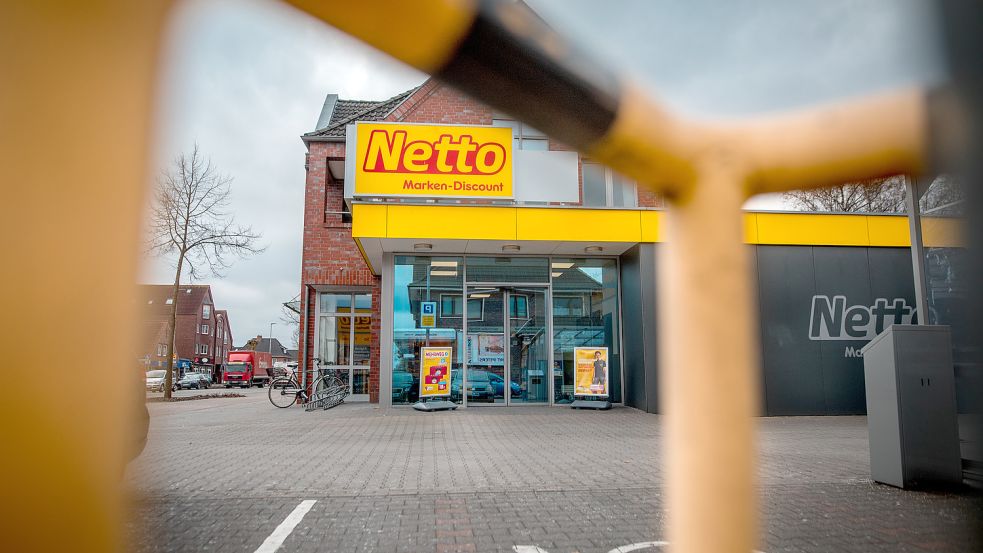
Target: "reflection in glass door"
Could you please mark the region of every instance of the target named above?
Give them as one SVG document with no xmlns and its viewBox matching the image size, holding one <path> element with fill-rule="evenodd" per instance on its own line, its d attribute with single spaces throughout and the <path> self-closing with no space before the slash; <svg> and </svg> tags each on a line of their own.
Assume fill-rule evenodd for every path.
<svg viewBox="0 0 983 553">
<path fill-rule="evenodd" d="M 547 326 L 546 291 L 541 288 L 516 288 L 507 291 L 507 301 L 509 308 L 509 403 L 547 403 L 549 399 L 548 379 L 549 375 L 547 364 L 549 355 Z"/>
<path fill-rule="evenodd" d="M 463 392 L 455 393 L 455 383 L 452 381 L 452 395 L 464 394 L 469 404 L 505 404 L 506 358 L 505 321 L 505 292 L 499 288 L 477 287 L 468 287 L 466 352 L 467 368 Z M 459 391 L 462 383 L 456 383 Z"/>
<path fill-rule="evenodd" d="M 549 403 L 549 350 L 547 324 L 546 289 L 538 287 L 490 287 L 474 286 L 468 288 L 466 357 L 467 365 L 464 393 L 470 405 L 528 403 Z M 457 395 L 462 383 L 452 383 L 452 394 Z"/>
</svg>

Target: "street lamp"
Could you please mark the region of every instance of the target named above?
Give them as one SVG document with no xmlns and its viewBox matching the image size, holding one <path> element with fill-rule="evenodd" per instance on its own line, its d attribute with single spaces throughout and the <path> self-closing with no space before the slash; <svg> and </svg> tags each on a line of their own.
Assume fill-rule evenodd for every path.
<svg viewBox="0 0 983 553">
<path fill-rule="evenodd" d="M 270 324 L 269 322 L 270 328 L 268 340 L 268 351 L 271 355 L 272 358 L 272 333 L 273 327 L 276 323 L 275 322 L 271 322 Z"/>
</svg>

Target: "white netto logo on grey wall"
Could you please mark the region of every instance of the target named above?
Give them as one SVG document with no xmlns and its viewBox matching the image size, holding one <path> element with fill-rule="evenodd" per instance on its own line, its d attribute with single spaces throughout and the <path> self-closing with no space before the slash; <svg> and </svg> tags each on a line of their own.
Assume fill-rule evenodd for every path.
<svg viewBox="0 0 983 553">
<path fill-rule="evenodd" d="M 877 297 L 873 306 L 859 305 L 847 305 L 846 296 L 839 295 L 831 297 L 824 295 L 812 296 L 809 336 L 810 340 L 871 340 L 891 324 L 912 324 L 916 309 L 908 305 L 903 297 L 890 300 Z"/>
</svg>

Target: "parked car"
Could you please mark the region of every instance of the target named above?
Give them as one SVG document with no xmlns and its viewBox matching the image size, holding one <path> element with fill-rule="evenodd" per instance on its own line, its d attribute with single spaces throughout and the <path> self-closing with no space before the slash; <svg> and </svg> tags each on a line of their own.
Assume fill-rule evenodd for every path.
<svg viewBox="0 0 983 553">
<path fill-rule="evenodd" d="M 495 397 L 500 398 L 504 398 L 505 381 L 503 377 L 494 373 L 488 373 L 488 377 L 492 384 L 495 391 Z M 510 393 L 510 397 L 515 398 L 523 397 L 524 392 L 518 383 L 511 381 L 509 383 Z M 475 373 L 479 371 L 471 371 Z"/>
<path fill-rule="evenodd" d="M 489 376 L 490 372 L 477 370 L 469 370 L 467 387 L 468 401 L 477 401 L 494 402 L 496 397 L 495 388 Z M 461 388 L 461 380 L 460 371 L 452 372 L 451 393 L 451 397 L 452 401 L 460 400 L 462 395 Z"/>
<path fill-rule="evenodd" d="M 146 389 L 149 391 L 163 392 L 165 383 L 166 370 L 152 370 L 146 372 Z M 176 391 L 178 388 L 176 378 L 172 380 L 172 391 Z"/>
<path fill-rule="evenodd" d="M 187 373 L 184 377 L 179 380 L 177 384 L 180 389 L 197 389 L 208 388 L 210 385 L 210 377 L 201 373 Z"/>
<path fill-rule="evenodd" d="M 393 371 L 392 401 L 396 403 L 403 402 L 416 402 L 419 398 L 419 381 L 415 375 L 406 371 Z"/>
</svg>

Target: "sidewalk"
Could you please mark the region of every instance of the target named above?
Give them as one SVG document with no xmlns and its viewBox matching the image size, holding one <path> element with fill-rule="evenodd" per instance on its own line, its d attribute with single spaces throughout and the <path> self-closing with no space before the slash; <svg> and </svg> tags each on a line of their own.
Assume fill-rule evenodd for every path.
<svg viewBox="0 0 983 553">
<path fill-rule="evenodd" d="M 661 467 L 662 419 L 627 408 L 596 412 L 541 407 L 477 408 L 440 413 L 419 413 L 406 409 L 378 409 L 366 404 L 347 404 L 329 411 L 306 413 L 297 407 L 280 411 L 269 405 L 264 393 L 247 397 L 152 405 L 150 443 L 129 474 L 141 498 L 135 530 L 140 551 L 254 551 L 304 498 L 318 501 L 287 539 L 281 551 L 513 551 L 514 545 L 534 545 L 550 552 L 606 552 L 620 546 L 664 539 L 663 473 Z M 978 514 L 971 495 L 902 491 L 869 482 L 865 419 L 861 417 L 760 418 L 762 551 L 968 551 L 978 544 L 970 534 L 970 514 Z"/>
</svg>

